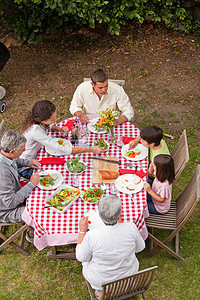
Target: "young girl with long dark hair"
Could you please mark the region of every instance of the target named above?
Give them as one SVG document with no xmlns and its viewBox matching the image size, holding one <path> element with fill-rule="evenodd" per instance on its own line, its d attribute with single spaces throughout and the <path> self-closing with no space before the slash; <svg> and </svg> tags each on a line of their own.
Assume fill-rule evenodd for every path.
<svg viewBox="0 0 200 300">
<path fill-rule="evenodd" d="M 104 151 L 102 147 L 95 146 L 87 148 L 72 148 L 72 146 L 65 146 L 61 145 L 53 138 L 49 135 L 47 135 L 48 130 L 54 131 L 58 131 L 62 134 L 68 135 L 69 129 L 66 127 L 59 127 L 54 124 L 56 121 L 56 106 L 51 102 L 47 100 L 42 100 L 35 103 L 31 111 L 27 116 L 23 124 L 24 135 L 27 140 L 24 151 L 20 158 L 24 158 L 35 159 L 41 147 L 44 146 L 52 149 L 53 151 L 58 152 L 62 155 L 69 155 L 73 154 L 91 152 L 95 154 L 99 154 Z M 23 170 L 19 170 L 19 174 L 24 177 L 29 179 L 32 174 L 33 169 Z"/>
<path fill-rule="evenodd" d="M 147 200 L 148 208 L 150 213 L 159 214 L 164 214 L 169 211 L 171 202 L 172 186 L 175 176 L 174 163 L 173 159 L 170 155 L 164 154 L 160 154 L 154 157 L 154 162 L 150 165 L 148 173 L 152 175 L 154 174 L 155 178 L 151 187 L 149 183 L 145 183 L 144 188 L 147 193 Z"/>
</svg>

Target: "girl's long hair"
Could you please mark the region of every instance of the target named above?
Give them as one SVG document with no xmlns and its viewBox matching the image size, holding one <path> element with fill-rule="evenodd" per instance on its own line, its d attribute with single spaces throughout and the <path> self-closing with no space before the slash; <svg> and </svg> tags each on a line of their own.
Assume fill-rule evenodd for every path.
<svg viewBox="0 0 200 300">
<path fill-rule="evenodd" d="M 168 180 L 170 184 L 172 184 L 175 178 L 175 171 L 173 158 L 169 155 L 165 154 L 160 154 L 154 157 L 154 163 L 156 167 L 156 175 L 157 179 L 161 182 L 163 182 L 166 180 Z"/>
<path fill-rule="evenodd" d="M 40 100 L 42 101 L 37 101 L 34 105 L 31 112 L 28 114 L 22 125 L 23 129 L 24 132 L 34 124 L 38 124 L 38 126 L 41 122 L 42 121 L 48 120 L 56 110 L 56 106 L 51 102 L 47 100 Z"/>
</svg>

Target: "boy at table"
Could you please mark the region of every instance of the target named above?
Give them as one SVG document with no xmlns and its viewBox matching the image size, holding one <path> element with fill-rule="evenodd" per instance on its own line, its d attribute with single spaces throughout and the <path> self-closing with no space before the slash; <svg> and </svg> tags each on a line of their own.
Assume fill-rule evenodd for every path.
<svg viewBox="0 0 200 300">
<path fill-rule="evenodd" d="M 30 180 L 25 186 L 21 188 L 19 178 L 18 171 L 18 167 L 24 166 L 28 166 L 36 169 L 40 167 L 39 162 L 35 160 L 31 160 L 19 159 L 19 157 L 25 149 L 25 145 L 26 139 L 21 133 L 14 131 L 6 131 L 3 136 L 1 140 L 0 161 L 0 222 L 12 222 L 10 223 L 22 222 L 22 214 L 25 208 L 25 199 L 30 195 L 32 191 L 39 183 L 40 178 L 37 172 L 31 176 Z"/>
<path fill-rule="evenodd" d="M 140 135 L 135 140 L 131 141 L 130 140 L 129 147 L 130 149 L 135 148 L 139 142 L 145 147 L 149 148 L 149 162 L 150 166 L 154 161 L 154 157 L 160 154 L 166 154 L 170 155 L 167 145 L 163 139 L 163 133 L 162 129 L 155 125 L 150 125 L 152 126 L 147 126 L 141 130 Z M 152 183 L 154 178 L 152 175 L 148 174 L 148 181 L 151 185 Z"/>
</svg>

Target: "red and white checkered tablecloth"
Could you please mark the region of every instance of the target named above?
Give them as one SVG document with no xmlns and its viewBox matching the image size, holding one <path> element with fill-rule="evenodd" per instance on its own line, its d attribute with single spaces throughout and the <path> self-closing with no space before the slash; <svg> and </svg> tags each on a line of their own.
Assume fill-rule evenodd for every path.
<svg viewBox="0 0 200 300">
<path fill-rule="evenodd" d="M 35 228 L 35 232 L 34 245 L 40 250 L 47 246 L 65 245 L 71 243 L 76 243 L 79 229 L 78 225 L 80 218 L 86 214 L 90 209 L 96 209 L 98 204 L 87 204 L 79 197 L 74 203 L 65 213 L 61 214 L 49 208 L 44 208 L 45 204 L 45 199 L 54 191 L 48 191 L 40 189 L 36 187 L 32 192 L 32 194 L 27 198 L 25 214 L 23 216 L 24 221 Z M 129 195 L 119 192 L 116 193 L 120 197 L 122 204 L 122 220 L 125 222 L 134 222 L 145 240 L 147 237 L 147 232 L 144 219 L 144 213 L 146 206 L 146 192 L 143 190 L 133 196 L 137 203 L 137 208 L 135 208 L 134 204 Z M 118 139 L 123 136 L 129 136 L 136 137 L 140 134 L 139 128 L 128 122 L 114 128 L 115 135 Z M 92 168 L 86 168 L 86 171 L 79 175 L 79 189 L 86 189 L 92 186 Z M 44 169 L 53 169 L 59 171 L 63 175 L 64 183 L 72 185 L 73 174 L 68 172 L 65 165 L 44 165 Z M 122 168 L 127 161 L 121 154 L 121 149 L 115 144 L 109 146 L 109 156 L 117 156 L 121 162 Z M 88 166 L 92 166 L 93 161 L 90 157 L 95 155 L 91 153 L 81 154 L 81 158 Z M 147 171 L 148 163 L 148 158 L 145 158 L 144 160 L 137 162 L 138 170 Z M 37 160 L 51 156 L 46 152 L 43 146 L 37 156 Z M 90 132 L 89 131 L 88 146 L 92 146 L 94 141 L 98 135 Z M 54 137 L 60 137 L 59 133 L 53 133 L 49 133 Z M 67 160 L 75 157 L 75 155 L 71 155 L 63 158 Z M 102 134 L 97 137 L 101 136 L 107 140 L 108 136 L 107 134 Z M 67 120 L 60 122 L 58 126 L 66 124 Z M 107 151 L 98 156 L 103 157 L 107 155 Z M 110 185 L 106 193 L 110 193 Z M 147 177 L 142 177 L 145 182 Z M 71 131 L 68 138 L 71 139 Z"/>
</svg>

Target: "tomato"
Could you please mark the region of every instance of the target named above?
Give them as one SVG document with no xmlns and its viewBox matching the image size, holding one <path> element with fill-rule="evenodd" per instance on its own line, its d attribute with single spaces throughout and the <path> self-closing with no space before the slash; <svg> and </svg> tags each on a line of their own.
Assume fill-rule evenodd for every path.
<svg viewBox="0 0 200 300">
<path fill-rule="evenodd" d="M 88 200 L 88 202 L 91 202 L 91 200 Z"/>
<path fill-rule="evenodd" d="M 97 194 L 97 197 L 101 197 L 101 194 Z"/>
<path fill-rule="evenodd" d="M 46 182 L 43 181 L 42 185 L 45 186 L 46 186 Z"/>
<path fill-rule="evenodd" d="M 83 196 L 83 199 L 85 199 L 85 196 Z"/>
<path fill-rule="evenodd" d="M 97 189 L 95 187 L 94 192 L 97 192 Z"/>
</svg>

